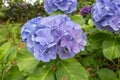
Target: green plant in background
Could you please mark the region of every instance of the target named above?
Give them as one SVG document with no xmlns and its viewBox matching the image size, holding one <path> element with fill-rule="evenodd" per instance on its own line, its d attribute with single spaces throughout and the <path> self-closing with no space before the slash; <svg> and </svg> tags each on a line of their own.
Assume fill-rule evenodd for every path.
<svg viewBox="0 0 120 80">
<path fill-rule="evenodd" d="M 0 8 L 2 8 L 2 2 L 3 4 L 2 0 L 0 0 Z"/>
<path fill-rule="evenodd" d="M 0 46 L 1 44 L 0 49 L 0 64 L 1 62 L 0 67 L 0 72 L 1 80 L 5 79 L 4 78 L 4 74 L 13 66 L 11 66 L 12 64 L 11 63 L 15 61 L 13 60 L 16 56 L 18 45 L 20 42 L 20 33 L 19 35 L 21 28 L 20 29 L 21 24 L 19 23 L 20 24 L 16 23 L 12 23 L 12 24 L 8 21 L 6 24 L 0 25 L 0 35 L 1 33 L 0 38 Z"/>
<path fill-rule="evenodd" d="M 78 9 L 82 8 L 84 6 L 90 6 L 97 0 L 88 0 L 90 1 L 86 0 L 78 0 Z"/>
<path fill-rule="evenodd" d="M 34 17 L 41 16 L 46 16 L 47 15 L 44 10 L 43 7 L 43 3 L 40 4 L 37 0 L 34 4 L 35 5 L 29 4 L 31 3 L 26 3 L 22 0 L 23 1 L 12 1 L 8 3 L 9 5 L 10 6 L 6 7 L 6 9 L 4 13 L 6 16 L 7 21 L 9 18 L 10 21 L 19 22 L 25 22 L 30 19 Z"/>
<path fill-rule="evenodd" d="M 12 40 L 16 43 L 15 44 L 19 42 L 20 42 L 20 34 L 21 26 L 20 28 L 21 24 L 22 23 L 14 23 L 12 24 L 8 21 L 6 24 L 0 25 L 0 34 L 3 34 L 1 35 L 0 36 L 0 44 L 2 44 L 11 40 Z"/>
<path fill-rule="evenodd" d="M 0 9 L 0 18 L 5 18 L 6 17 L 4 13 L 4 10 L 2 9 Z"/>
</svg>

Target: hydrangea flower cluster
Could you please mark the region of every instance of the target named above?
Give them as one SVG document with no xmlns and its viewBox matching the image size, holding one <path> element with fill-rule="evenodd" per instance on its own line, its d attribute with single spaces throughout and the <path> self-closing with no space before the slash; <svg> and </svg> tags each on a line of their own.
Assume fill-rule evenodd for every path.
<svg viewBox="0 0 120 80">
<path fill-rule="evenodd" d="M 71 13 L 76 10 L 77 6 L 77 0 L 45 0 L 44 5 L 45 11 L 49 14 L 54 11 L 57 11 L 58 9 L 66 13 Z"/>
<path fill-rule="evenodd" d="M 89 6 L 85 6 L 80 9 L 80 14 L 83 16 L 85 16 L 91 13 L 91 7 Z"/>
<path fill-rule="evenodd" d="M 24 26 L 23 25 L 21 33 L 22 35 L 22 39 L 26 44 L 31 53 L 33 53 L 33 54 L 37 60 L 40 60 L 44 62 L 48 62 L 52 59 L 53 60 L 57 58 L 57 55 L 59 55 L 60 59 L 66 59 L 75 56 L 75 54 L 76 54 L 82 50 L 84 50 L 84 46 L 86 45 L 86 36 L 83 32 L 79 25 L 75 23 L 66 15 L 56 15 L 58 16 L 53 16 L 42 18 L 40 17 L 34 18 L 26 22 Z"/>
<path fill-rule="evenodd" d="M 92 11 L 92 17 L 94 22 L 98 29 L 102 29 L 112 32 L 119 33 L 120 31 L 120 0 L 97 0 L 95 4 L 93 5 L 92 9 L 91 13 Z"/>
</svg>

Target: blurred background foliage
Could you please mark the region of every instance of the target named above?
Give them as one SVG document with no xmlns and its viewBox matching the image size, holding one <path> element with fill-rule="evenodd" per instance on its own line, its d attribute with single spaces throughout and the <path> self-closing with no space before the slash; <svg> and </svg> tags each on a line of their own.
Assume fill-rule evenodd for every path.
<svg viewBox="0 0 120 80">
<path fill-rule="evenodd" d="M 25 2 L 27 1 L 21 0 L 9 0 L 5 2 L 5 0 L 1 1 L 3 0 L 0 0 L 0 8 L 1 6 L 0 11 L 0 18 L 5 18 L 3 19 L 8 20 L 16 22 L 25 22 L 30 19 L 34 17 L 41 16 L 47 16 L 47 15 L 43 7 L 43 3 L 44 2 L 40 3 L 40 0 L 37 0 L 34 4 L 33 6 L 32 4 Z M 94 4 L 95 0 L 88 0 L 90 1 L 86 0 L 78 0 L 78 7 L 76 12 L 79 13 L 81 7 L 82 8 L 84 6 L 91 6 L 93 2 Z M 7 3 L 7 7 L 6 5 Z M 6 4 L 3 4 L 4 3 Z"/>
<path fill-rule="evenodd" d="M 4 18 L 5 20 L 9 20 L 15 22 L 25 22 L 30 19 L 34 17 L 40 16 L 44 16 L 47 15 L 44 10 L 43 5 L 43 3 L 40 4 L 37 0 L 34 4 L 35 5 L 33 5 L 29 3 L 27 3 L 21 0 L 22 1 L 18 0 L 14 0 L 16 1 L 10 1 L 9 0 L 8 5 L 10 5 L 5 7 L 5 4 L 3 8 L 5 8 L 1 10 L 1 13 L 3 13 L 5 15 Z M 1 14 L 0 17 L 4 16 Z"/>
</svg>

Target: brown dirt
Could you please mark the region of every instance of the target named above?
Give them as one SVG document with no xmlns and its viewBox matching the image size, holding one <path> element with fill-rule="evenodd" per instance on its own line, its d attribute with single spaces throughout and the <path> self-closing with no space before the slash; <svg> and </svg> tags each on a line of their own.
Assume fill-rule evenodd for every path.
<svg viewBox="0 0 120 80">
<path fill-rule="evenodd" d="M 0 24 L 4 24 L 5 22 L 5 20 L 0 18 Z"/>
</svg>

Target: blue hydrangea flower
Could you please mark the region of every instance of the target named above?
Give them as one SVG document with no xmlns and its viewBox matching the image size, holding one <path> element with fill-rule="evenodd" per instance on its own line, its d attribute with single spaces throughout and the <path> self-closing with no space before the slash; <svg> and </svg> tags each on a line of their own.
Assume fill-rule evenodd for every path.
<svg viewBox="0 0 120 80">
<path fill-rule="evenodd" d="M 58 9 L 66 13 L 71 13 L 76 10 L 77 6 L 77 0 L 45 0 L 44 5 L 45 11 L 49 14 L 54 11 L 57 11 Z"/>
<path fill-rule="evenodd" d="M 33 44 L 33 40 L 32 42 L 33 35 L 31 34 L 34 34 L 34 31 L 37 26 L 36 24 L 38 24 L 40 22 L 41 18 L 42 17 L 36 17 L 38 18 L 34 18 L 31 20 L 26 22 L 22 28 L 21 32 L 22 36 L 22 41 L 26 42 L 26 44 L 28 48 L 31 52 L 33 52 L 32 50 Z"/>
<path fill-rule="evenodd" d="M 93 5 L 92 10 L 92 17 L 94 22 L 98 29 L 102 29 L 112 32 L 119 33 L 120 31 L 120 1 L 118 0 L 97 0 L 95 4 Z"/>
<path fill-rule="evenodd" d="M 51 32 L 51 28 L 50 26 L 42 25 L 41 23 L 41 19 L 43 22 L 43 19 L 39 17 L 35 18 L 34 18 L 26 23 L 22 28 L 21 35 L 22 33 L 22 39 L 25 43 L 26 41 L 26 44 L 27 48 L 31 51 L 37 60 L 42 60 L 43 62 L 47 62 L 51 60 L 49 59 L 56 59 L 56 51 L 54 39 L 50 32 Z"/>
<path fill-rule="evenodd" d="M 80 9 L 80 14 L 83 16 L 85 16 L 91 13 L 91 7 L 89 6 L 85 6 Z"/>
<path fill-rule="evenodd" d="M 59 55 L 60 59 L 66 59 L 75 56 L 75 54 L 76 54 L 82 50 L 84 50 L 84 46 L 86 45 L 86 36 L 83 32 L 79 25 L 75 23 L 66 15 L 56 15 L 58 16 L 53 16 L 42 18 L 35 18 L 29 21 L 23 26 L 21 34 L 22 34 L 22 40 L 27 43 L 26 44 L 28 48 L 33 54 L 37 60 L 40 60 L 44 62 L 49 62 L 52 58 L 52 60 L 56 59 L 57 55 Z"/>
</svg>

